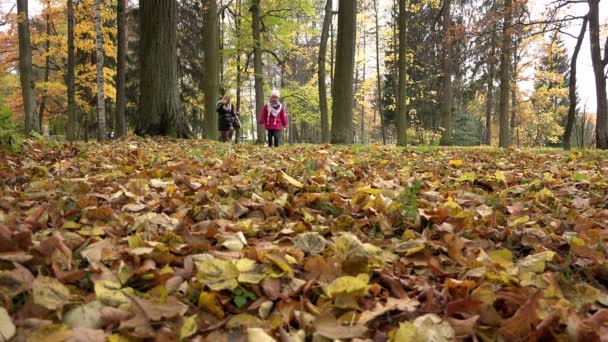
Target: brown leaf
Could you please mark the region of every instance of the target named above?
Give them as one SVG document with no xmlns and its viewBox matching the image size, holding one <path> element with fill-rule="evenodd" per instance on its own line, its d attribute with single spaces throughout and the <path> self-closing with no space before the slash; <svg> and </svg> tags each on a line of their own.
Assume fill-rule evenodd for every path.
<svg viewBox="0 0 608 342">
<path fill-rule="evenodd" d="M 402 299 L 388 298 L 385 305 L 381 305 L 380 303 L 376 303 L 375 308 L 371 310 L 363 312 L 359 318 L 358 324 L 363 325 L 368 323 L 378 317 L 390 311 L 396 310 L 401 311 L 407 311 L 411 312 L 415 311 L 417 306 L 420 305 L 418 301 L 407 298 Z"/>
<path fill-rule="evenodd" d="M 349 339 L 363 336 L 367 332 L 367 328 L 361 325 L 347 326 L 342 325 L 338 322 L 334 316 L 328 313 L 324 313 L 317 318 L 313 324 L 316 332 L 325 337 L 331 339 Z"/>
<path fill-rule="evenodd" d="M 76 328 L 72 330 L 72 336 L 65 341 L 68 342 L 105 342 L 105 334 L 103 330 L 99 330 L 84 328 Z"/>
<path fill-rule="evenodd" d="M 528 337 L 531 332 L 539 322 L 539 317 L 536 311 L 540 300 L 542 297 L 542 291 L 538 290 L 530 297 L 527 300 L 516 312 L 513 316 L 503 322 L 499 330 L 504 337 L 510 339 L 522 339 Z"/>
</svg>

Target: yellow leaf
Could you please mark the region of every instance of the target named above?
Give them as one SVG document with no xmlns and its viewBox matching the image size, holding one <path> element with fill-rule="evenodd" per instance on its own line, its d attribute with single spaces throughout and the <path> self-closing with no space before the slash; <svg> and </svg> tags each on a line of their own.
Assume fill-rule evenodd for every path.
<svg viewBox="0 0 608 342">
<path fill-rule="evenodd" d="M 129 288 L 122 289 L 120 284 L 109 280 L 104 280 L 96 283 L 94 287 L 96 295 L 98 300 L 105 304 L 110 306 L 117 307 L 124 304 L 129 304 L 131 301 L 127 294 L 132 294 L 133 290 Z"/>
<path fill-rule="evenodd" d="M 578 237 L 574 237 L 570 240 L 570 244 L 573 246 L 582 247 L 586 245 L 585 241 L 582 239 Z"/>
<path fill-rule="evenodd" d="M 449 165 L 457 167 L 461 167 L 463 165 L 463 161 L 460 159 L 453 159 L 449 161 Z"/>
<path fill-rule="evenodd" d="M 39 276 L 33 281 L 33 295 L 34 303 L 50 310 L 56 310 L 60 309 L 70 301 L 70 290 L 54 278 Z"/>
<path fill-rule="evenodd" d="M 238 260 L 237 260 L 235 264 L 239 272 L 238 281 L 239 283 L 258 284 L 266 277 L 266 268 L 264 265 L 256 263 L 255 261 L 247 258 L 243 258 Z"/>
<path fill-rule="evenodd" d="M 514 220 L 512 224 L 513 227 L 517 227 L 519 225 L 527 223 L 530 219 L 528 215 L 521 217 Z"/>
<path fill-rule="evenodd" d="M 247 341 L 250 342 L 272 342 L 277 341 L 267 333 L 266 333 L 264 329 L 260 328 L 249 328 L 247 331 Z"/>
<path fill-rule="evenodd" d="M 512 266 L 512 263 L 513 255 L 511 251 L 507 249 L 499 249 L 501 250 L 496 250 L 488 252 L 488 255 L 494 263 L 496 263 L 504 267 L 504 268 L 508 268 Z"/>
<path fill-rule="evenodd" d="M 353 294 L 360 297 L 365 295 L 369 287 L 369 275 L 361 273 L 356 277 L 350 276 L 346 276 L 340 277 L 334 280 L 327 288 L 326 293 L 331 297 L 335 297 L 340 294 Z"/>
<path fill-rule="evenodd" d="M 239 271 L 233 262 L 214 258 L 213 259 L 201 261 L 196 263 L 197 269 L 198 269 L 197 278 L 210 288 L 215 291 L 228 290 L 232 290 L 238 287 L 237 279 L 239 275 Z"/>
<path fill-rule="evenodd" d="M 393 342 L 415 342 L 421 340 L 417 336 L 417 328 L 413 323 L 409 322 L 401 322 L 398 327 L 394 332 L 394 334 L 390 340 Z"/>
<path fill-rule="evenodd" d="M 381 193 L 383 191 L 380 189 L 376 189 L 370 188 L 372 187 L 368 185 L 357 189 L 357 192 L 373 195 L 377 195 Z"/>
<path fill-rule="evenodd" d="M 281 171 L 281 177 L 284 181 L 293 186 L 297 188 L 303 188 L 303 184 L 285 173 L 286 172 Z"/>
<path fill-rule="evenodd" d="M 186 317 L 182 326 L 180 330 L 180 339 L 183 340 L 193 335 L 197 332 L 198 328 L 197 321 L 197 315 L 191 315 L 193 316 Z"/>
<path fill-rule="evenodd" d="M 224 318 L 225 314 L 223 310 L 222 306 L 219 300 L 215 294 L 210 292 L 201 292 L 199 299 L 199 305 L 198 303 L 199 308 L 212 314 L 219 318 Z"/>
<path fill-rule="evenodd" d="M 502 172 L 498 170 L 495 173 L 495 175 L 496 179 L 505 183 L 507 182 L 507 180 L 503 172 Z"/>
</svg>

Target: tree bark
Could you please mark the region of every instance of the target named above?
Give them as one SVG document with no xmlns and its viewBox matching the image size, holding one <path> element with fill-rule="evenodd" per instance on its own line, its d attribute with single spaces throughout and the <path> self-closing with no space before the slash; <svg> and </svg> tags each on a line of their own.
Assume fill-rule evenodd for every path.
<svg viewBox="0 0 608 342">
<path fill-rule="evenodd" d="M 118 0 L 117 5 L 117 68 L 116 91 L 116 107 L 117 137 L 126 137 L 127 133 L 127 129 L 125 113 L 126 101 L 126 82 L 127 62 L 128 40 L 126 16 L 128 7 L 128 0 Z"/>
<path fill-rule="evenodd" d="M 407 89 L 406 85 L 407 79 L 407 62 L 406 57 L 407 52 L 406 48 L 407 38 L 406 32 L 407 26 L 406 0 L 401 0 L 399 3 L 398 28 L 399 43 L 398 66 L 398 81 L 397 104 L 397 146 L 407 146 Z"/>
<path fill-rule="evenodd" d="M 361 85 L 361 89 L 363 90 L 362 95 L 361 101 L 360 134 L 360 140 L 359 138 L 361 144 L 365 144 L 365 90 L 364 85 L 366 78 L 366 37 L 365 26 L 361 25 L 363 26 L 361 32 L 363 43 L 362 41 L 363 47 L 363 65 Z"/>
<path fill-rule="evenodd" d="M 588 0 L 589 10 L 588 16 L 589 20 L 591 55 L 595 79 L 597 104 L 596 117 L 596 147 L 599 149 L 608 149 L 608 104 L 606 86 L 606 77 L 604 73 L 605 66 L 608 64 L 608 51 L 604 51 L 605 55 L 603 61 L 601 56 L 600 37 L 599 12 L 599 4 L 600 0 Z M 608 39 L 605 44 L 608 48 Z"/>
<path fill-rule="evenodd" d="M 451 0 L 444 0 L 444 5 L 442 11 L 442 24 L 443 28 L 442 49 L 443 53 L 442 62 L 442 81 L 440 99 L 440 126 L 443 130 L 441 135 L 440 144 L 444 146 L 451 145 L 452 125 L 452 78 L 451 55 L 451 39 L 450 35 L 451 19 Z"/>
<path fill-rule="evenodd" d="M 355 60 L 356 28 L 357 4 L 357 0 L 339 0 L 338 23 L 338 29 L 336 47 L 336 60 L 334 81 L 332 85 L 332 94 L 333 98 L 332 109 L 331 142 L 334 144 L 351 144 L 353 140 L 353 75 Z"/>
<path fill-rule="evenodd" d="M 499 146 L 504 148 L 510 146 L 509 118 L 510 112 L 509 108 L 510 104 L 509 98 L 511 86 L 511 79 L 510 75 L 511 63 L 511 51 L 512 27 L 512 0 L 505 0 L 503 11 L 504 15 L 502 37 L 500 75 L 500 93 L 499 104 L 500 108 L 499 113 Z"/>
<path fill-rule="evenodd" d="M 387 143 L 386 139 L 386 135 L 384 121 L 384 117 L 382 111 L 382 82 L 380 66 L 380 42 L 379 33 L 380 29 L 379 24 L 379 17 L 378 0 L 373 0 L 373 4 L 375 13 L 375 37 L 376 59 L 376 66 L 377 88 L 377 114 L 379 115 L 381 123 L 381 131 L 383 144 Z"/>
<path fill-rule="evenodd" d="M 68 15 L 67 24 L 68 27 L 67 38 L 68 58 L 67 63 L 67 110 L 68 114 L 67 131 L 67 137 L 68 141 L 74 141 L 76 137 L 75 92 L 74 57 L 74 15 L 73 0 L 68 0 L 67 5 L 67 17 Z"/>
<path fill-rule="evenodd" d="M 101 0 L 95 0 L 94 5 L 94 23 L 96 35 L 96 59 L 97 81 L 97 85 L 98 89 L 97 94 L 97 120 L 98 128 L 97 126 L 98 140 L 102 141 L 107 139 L 106 117 L 105 112 L 104 74 L 103 70 L 104 64 L 103 36 L 101 18 Z"/>
<path fill-rule="evenodd" d="M 326 69 L 326 63 L 327 47 L 331 20 L 333 15 L 332 4 L 332 0 L 327 0 L 326 3 L 319 50 L 318 65 L 318 85 L 321 127 L 322 141 L 324 143 L 330 143 L 329 118 L 327 98 Z"/>
<path fill-rule="evenodd" d="M 203 8 L 205 21 L 204 42 L 204 53 L 205 73 L 203 78 L 205 101 L 205 114 L 203 122 L 203 138 L 211 140 L 218 140 L 218 126 L 217 128 L 218 115 L 216 111 L 216 106 L 219 95 L 219 37 L 218 31 L 219 27 L 218 12 L 216 0 L 203 0 Z"/>
<path fill-rule="evenodd" d="M 185 138 L 190 136 L 190 130 L 185 117 L 181 109 L 178 93 L 177 72 L 177 0 L 145 0 L 140 2 L 140 28 L 141 32 L 140 51 L 141 62 L 139 114 L 136 131 L 137 135 L 167 135 Z"/>
<path fill-rule="evenodd" d="M 47 12 L 45 16 L 46 24 L 46 29 L 45 52 L 45 65 L 44 82 L 48 82 L 50 74 L 50 38 L 51 32 L 50 9 L 50 3 L 48 3 L 46 8 Z M 46 108 L 46 104 L 47 96 L 46 91 L 42 97 L 41 102 L 39 108 L 39 119 L 40 127 L 43 128 L 43 122 L 44 112 Z"/>
<path fill-rule="evenodd" d="M 263 74 L 261 39 L 260 0 L 253 0 L 251 4 L 250 10 L 252 13 L 252 34 L 254 46 L 254 69 L 255 91 L 256 114 L 257 132 L 257 143 L 264 143 L 264 126 L 259 124 L 259 120 L 260 120 L 265 101 L 264 91 Z"/>
<path fill-rule="evenodd" d="M 241 59 L 242 55 L 241 51 L 237 47 L 236 56 L 236 110 L 239 114 L 241 110 L 242 74 L 242 70 Z M 238 40 L 240 36 L 241 20 L 241 9 L 242 5 L 241 0 L 237 0 L 236 4 L 235 29 L 235 36 Z M 235 136 L 235 143 L 239 143 L 241 140 L 241 132 L 244 132 L 244 127 L 241 126 L 240 128 L 236 129 Z"/>
<path fill-rule="evenodd" d="M 493 28 L 491 39 L 491 50 L 490 55 L 488 59 L 489 68 L 488 73 L 487 83 L 486 106 L 486 115 L 485 130 L 484 143 L 487 145 L 491 145 L 492 134 L 491 130 L 492 114 L 492 110 L 494 106 L 494 81 L 496 69 L 496 32 Z"/>
<path fill-rule="evenodd" d="M 17 0 L 18 22 L 19 58 L 19 68 L 20 80 L 22 91 L 25 124 L 24 129 L 26 134 L 33 130 L 41 133 L 41 126 L 36 112 L 35 87 L 33 76 L 32 61 L 32 49 L 30 43 L 30 35 L 28 11 L 28 0 Z"/>
</svg>

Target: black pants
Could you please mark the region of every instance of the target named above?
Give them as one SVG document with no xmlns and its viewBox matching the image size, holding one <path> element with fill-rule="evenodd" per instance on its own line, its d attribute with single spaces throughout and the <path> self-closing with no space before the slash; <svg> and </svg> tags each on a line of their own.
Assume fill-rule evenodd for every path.
<svg viewBox="0 0 608 342">
<path fill-rule="evenodd" d="M 280 130 L 268 130 L 268 146 L 271 147 L 274 145 L 274 147 L 278 147 L 279 146 L 280 136 Z"/>
</svg>

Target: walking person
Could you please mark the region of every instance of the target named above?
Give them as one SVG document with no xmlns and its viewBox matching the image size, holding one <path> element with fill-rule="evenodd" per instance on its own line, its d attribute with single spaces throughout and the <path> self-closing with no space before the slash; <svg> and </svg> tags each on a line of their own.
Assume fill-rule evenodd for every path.
<svg viewBox="0 0 608 342">
<path fill-rule="evenodd" d="M 233 135 L 235 119 L 236 115 L 234 107 L 231 102 L 231 98 L 229 95 L 225 95 L 216 105 L 216 110 L 218 114 L 218 129 L 220 132 L 220 142 L 227 142 L 232 140 L 232 135 Z"/>
<path fill-rule="evenodd" d="M 265 127 L 268 133 L 268 147 L 278 147 L 280 144 L 280 133 L 282 129 L 287 127 L 287 117 L 284 106 L 280 101 L 280 92 L 276 89 L 272 91 L 269 102 L 264 106 L 259 124 L 266 126 Z"/>
</svg>

